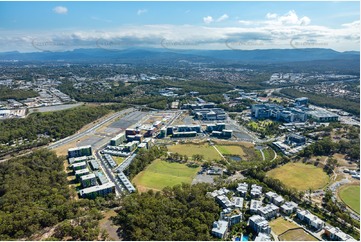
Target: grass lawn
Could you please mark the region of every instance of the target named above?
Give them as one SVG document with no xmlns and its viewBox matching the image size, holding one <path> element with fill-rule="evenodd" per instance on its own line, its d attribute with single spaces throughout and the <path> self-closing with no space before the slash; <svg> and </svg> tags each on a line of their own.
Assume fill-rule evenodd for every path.
<svg viewBox="0 0 361 242">
<path fill-rule="evenodd" d="M 288 163 L 281 167 L 272 170 L 267 172 L 267 176 L 272 178 L 279 179 L 283 183 L 289 187 L 295 188 L 300 191 L 304 191 L 310 189 L 314 189 L 312 190 L 323 188 L 329 181 L 329 176 L 320 168 L 316 167 L 312 165 L 308 165 L 301 163 Z"/>
<path fill-rule="evenodd" d="M 293 223 L 288 221 L 281 217 L 280 217 L 276 219 L 271 221 L 269 224 L 273 232 L 277 235 L 281 234 L 285 232 L 290 229 L 297 228 L 299 228 L 300 227 Z"/>
<path fill-rule="evenodd" d="M 112 156 L 112 157 L 117 164 L 118 165 L 120 165 L 122 163 L 124 163 L 122 162 L 126 159 L 123 157 Z"/>
<path fill-rule="evenodd" d="M 318 241 L 317 239 L 306 232 L 302 229 L 301 228 L 296 230 L 291 230 L 285 233 L 279 237 L 280 241 Z"/>
<path fill-rule="evenodd" d="M 270 148 L 267 148 L 262 150 L 264 154 L 266 162 L 267 161 L 268 161 L 272 160 L 275 156 L 275 155 L 274 151 Z"/>
<path fill-rule="evenodd" d="M 222 158 L 215 149 L 207 144 L 203 144 L 199 145 L 195 144 L 179 144 L 175 145 L 168 146 L 169 151 L 174 153 L 178 153 L 182 155 L 186 155 L 190 158 L 194 155 L 196 154 L 203 155 L 206 160 L 218 160 Z"/>
<path fill-rule="evenodd" d="M 224 155 L 237 155 L 243 158 L 244 158 L 246 154 L 242 148 L 242 147 L 234 145 L 216 145 L 217 149 Z"/>
<path fill-rule="evenodd" d="M 358 185 L 347 185 L 340 188 L 339 195 L 343 202 L 346 204 L 353 210 L 359 214 L 360 214 L 360 186 Z"/>
<path fill-rule="evenodd" d="M 182 183 L 186 183 L 190 184 L 196 175 L 200 168 L 191 168 L 183 164 L 175 163 L 171 163 L 158 159 L 150 164 L 145 170 L 141 172 L 134 178 L 132 182 L 135 183 L 139 191 L 145 191 L 151 189 L 160 190 L 167 186 L 171 187 Z"/>
</svg>

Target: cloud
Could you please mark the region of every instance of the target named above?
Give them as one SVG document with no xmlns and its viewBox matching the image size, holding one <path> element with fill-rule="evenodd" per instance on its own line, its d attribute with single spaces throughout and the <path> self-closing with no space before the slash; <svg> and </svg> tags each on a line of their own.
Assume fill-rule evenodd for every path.
<svg viewBox="0 0 361 242">
<path fill-rule="evenodd" d="M 355 20 L 357 21 L 354 21 L 350 23 L 348 23 L 342 24 L 343 27 L 352 28 L 360 28 L 360 20 Z"/>
<path fill-rule="evenodd" d="M 303 48 L 330 48 L 341 51 L 352 50 L 359 50 L 360 42 L 360 21 L 356 20 L 334 27 L 330 27 L 312 24 L 307 16 L 298 17 L 295 12 L 290 12 L 284 15 L 278 15 L 272 19 L 268 19 L 266 15 L 262 20 L 240 20 L 237 26 L 226 26 L 218 27 L 214 25 L 124 25 L 112 29 L 75 31 L 71 30 L 37 31 L 20 32 L 13 30 L 4 31 L 0 38 L 0 51 L 11 51 L 16 50 L 30 52 L 42 50 L 61 51 L 79 48 L 115 48 L 144 47 L 163 48 L 162 42 L 169 48 L 212 49 L 227 49 L 233 47 L 237 49 L 257 49 L 292 48 L 291 43 L 306 43 Z M 217 23 L 212 16 L 208 16 L 203 19 L 205 23 Z"/>
<path fill-rule="evenodd" d="M 280 16 L 276 15 L 269 15 L 268 17 L 272 16 L 273 17 L 271 21 L 271 23 L 275 24 L 290 25 L 309 25 L 311 21 L 310 17 L 304 16 L 301 18 L 299 18 L 297 14 L 294 10 L 290 10 L 289 12 L 285 14 Z"/>
<path fill-rule="evenodd" d="M 267 19 L 275 19 L 279 16 L 277 14 L 273 13 L 267 13 L 266 16 Z"/>
<path fill-rule="evenodd" d="M 311 19 L 309 17 L 306 16 L 302 17 L 299 21 L 300 25 L 304 25 L 302 26 L 306 25 L 309 25 L 311 21 Z"/>
<path fill-rule="evenodd" d="M 215 21 L 217 22 L 221 22 L 229 18 L 230 17 L 226 14 L 224 14 Z"/>
<path fill-rule="evenodd" d="M 60 6 L 56 6 L 58 7 L 53 8 L 53 11 L 57 14 L 67 14 L 68 10 L 66 7 Z"/>
<path fill-rule="evenodd" d="M 140 9 L 137 11 L 137 15 L 141 15 L 148 12 L 148 10 L 146 9 Z"/>
<path fill-rule="evenodd" d="M 255 22 L 243 20 L 240 20 L 237 22 L 243 25 L 250 25 Z"/>
<path fill-rule="evenodd" d="M 203 18 L 203 22 L 207 24 L 209 24 L 213 22 L 214 22 L 214 20 L 212 16 L 207 16 Z"/>
</svg>

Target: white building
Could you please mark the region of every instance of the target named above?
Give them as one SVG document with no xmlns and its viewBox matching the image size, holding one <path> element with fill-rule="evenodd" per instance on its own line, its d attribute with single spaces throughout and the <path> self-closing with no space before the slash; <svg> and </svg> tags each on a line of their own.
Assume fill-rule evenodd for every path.
<svg viewBox="0 0 361 242">
<path fill-rule="evenodd" d="M 299 204 L 295 204 L 297 203 L 290 201 L 292 202 L 285 202 L 280 208 L 280 209 L 284 214 L 289 215 L 295 212 L 296 212 L 298 205 Z"/>
<path fill-rule="evenodd" d="M 354 239 L 354 238 L 340 230 L 340 229 L 336 227 L 337 228 L 330 226 L 325 226 L 324 231 L 325 229 L 325 234 L 327 235 L 330 240 L 337 241 L 358 241 Z"/>
<path fill-rule="evenodd" d="M 263 207 L 264 206 L 259 207 L 257 213 L 266 219 L 268 219 L 268 220 L 276 217 L 279 211 L 279 207 L 273 204 L 267 204 L 267 205 Z"/>
<path fill-rule="evenodd" d="M 262 187 L 255 184 L 252 184 L 251 187 L 251 197 L 254 198 L 259 198 L 262 194 Z"/>
<path fill-rule="evenodd" d="M 259 208 L 262 204 L 262 202 L 258 200 L 254 200 L 252 199 L 250 203 L 250 212 L 251 214 L 255 214 L 257 213 Z"/>
<path fill-rule="evenodd" d="M 264 218 L 259 215 L 254 215 L 249 218 L 249 224 L 252 229 L 256 232 L 259 233 L 263 233 L 269 235 L 271 232 L 271 228 L 269 225 L 268 221 Z"/>
<path fill-rule="evenodd" d="M 321 230 L 325 225 L 325 223 L 320 219 L 316 216 L 311 213 L 307 210 L 298 210 L 297 215 L 298 218 L 309 226 L 312 227 L 317 230 Z"/>
<path fill-rule="evenodd" d="M 239 183 L 237 189 L 237 190 L 240 195 L 240 196 L 245 197 L 247 193 L 248 189 L 248 184 L 246 183 Z"/>
<path fill-rule="evenodd" d="M 226 235 L 228 227 L 228 222 L 223 220 L 218 220 L 219 221 L 215 221 L 213 224 L 212 232 L 211 232 L 213 236 L 218 237 L 216 238 L 224 239 Z"/>
</svg>

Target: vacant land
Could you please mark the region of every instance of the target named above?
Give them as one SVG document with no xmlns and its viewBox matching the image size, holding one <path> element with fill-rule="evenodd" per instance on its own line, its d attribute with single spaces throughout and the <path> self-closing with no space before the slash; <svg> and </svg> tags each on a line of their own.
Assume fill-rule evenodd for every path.
<svg viewBox="0 0 361 242">
<path fill-rule="evenodd" d="M 289 163 L 283 166 L 272 170 L 267 173 L 268 176 L 273 178 L 278 179 L 283 183 L 289 187 L 294 188 L 300 191 L 304 191 L 308 189 L 314 189 L 312 190 L 323 188 L 329 181 L 329 176 L 320 168 L 316 167 L 312 165 L 308 165 L 301 163 Z"/>
<path fill-rule="evenodd" d="M 345 186 L 340 188 L 339 195 L 343 202 L 353 210 L 359 214 L 360 214 L 360 186 L 358 185 L 347 185 Z"/>
<path fill-rule="evenodd" d="M 300 228 L 297 225 L 281 217 L 278 218 L 270 222 L 269 224 L 272 230 L 277 236 L 287 231 L 287 230 L 295 228 Z"/>
<path fill-rule="evenodd" d="M 288 231 L 280 236 L 279 237 L 280 241 L 318 241 L 316 238 L 307 233 L 302 229 L 300 228 L 301 229 L 292 230 Z"/>
<path fill-rule="evenodd" d="M 242 147 L 234 145 L 217 145 L 218 150 L 224 155 L 236 155 L 242 157 L 240 158 L 245 158 L 246 155 Z"/>
<path fill-rule="evenodd" d="M 183 164 L 176 163 L 172 163 L 158 159 L 150 164 L 147 168 L 136 176 L 133 180 L 139 191 L 145 191 L 151 189 L 156 190 L 160 190 L 168 186 L 173 187 L 171 186 L 177 185 L 183 183 L 191 184 L 192 180 L 196 175 L 200 168 L 191 168 Z"/>
<path fill-rule="evenodd" d="M 207 144 L 178 144 L 176 145 L 172 145 L 167 147 L 170 152 L 177 153 L 191 157 L 196 154 L 203 155 L 206 160 L 218 160 L 222 158 L 215 149 Z"/>
</svg>

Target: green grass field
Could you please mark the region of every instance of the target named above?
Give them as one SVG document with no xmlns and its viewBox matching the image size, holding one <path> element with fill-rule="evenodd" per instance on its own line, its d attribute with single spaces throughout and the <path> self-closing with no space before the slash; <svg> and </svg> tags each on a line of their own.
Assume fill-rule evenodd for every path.
<svg viewBox="0 0 361 242">
<path fill-rule="evenodd" d="M 270 148 L 266 148 L 268 149 L 263 149 L 264 157 L 265 155 L 265 160 L 268 161 L 272 160 L 275 156 L 275 155 L 274 151 Z"/>
<path fill-rule="evenodd" d="M 345 186 L 340 188 L 339 195 L 343 202 L 346 204 L 353 210 L 359 214 L 360 214 L 360 186 L 358 185 L 348 185 L 350 186 Z"/>
<path fill-rule="evenodd" d="M 290 229 L 297 228 L 299 228 L 300 227 L 293 223 L 288 221 L 281 217 L 278 218 L 269 222 L 269 224 L 273 232 L 277 235 L 279 235 L 285 232 Z"/>
<path fill-rule="evenodd" d="M 317 239 L 306 232 L 303 229 L 299 228 L 301 229 L 287 231 L 287 232 L 280 236 L 279 237 L 280 241 L 318 241 Z"/>
<path fill-rule="evenodd" d="M 191 168 L 183 164 L 175 163 L 171 163 L 158 159 L 150 164 L 145 170 L 140 173 L 134 178 L 132 182 L 137 186 L 138 190 L 142 192 L 151 189 L 160 190 L 167 186 L 171 187 L 182 183 L 186 183 L 190 184 L 196 175 L 200 168 Z"/>
<path fill-rule="evenodd" d="M 304 191 L 310 189 L 314 189 L 312 190 L 323 188 L 329 181 L 329 176 L 320 168 L 316 167 L 312 165 L 308 165 L 301 163 L 288 163 L 281 167 L 272 170 L 267 172 L 267 176 L 272 178 L 279 179 L 283 183 L 289 187 L 295 188 L 300 191 Z"/>
<path fill-rule="evenodd" d="M 246 154 L 242 148 L 242 147 L 234 145 L 216 145 L 217 149 L 224 155 L 237 155 L 243 158 L 244 158 Z"/>
<path fill-rule="evenodd" d="M 217 160 L 221 159 L 221 157 L 217 151 L 211 146 L 207 144 L 203 144 L 199 145 L 195 144 L 176 144 L 178 145 L 174 145 L 168 146 L 168 150 L 171 152 L 189 156 L 189 158 L 196 154 L 203 155 L 206 160 Z"/>
<path fill-rule="evenodd" d="M 120 157 L 112 156 L 112 157 L 117 164 L 120 165 L 122 163 L 124 163 L 122 162 L 126 159 L 124 157 Z"/>
</svg>

